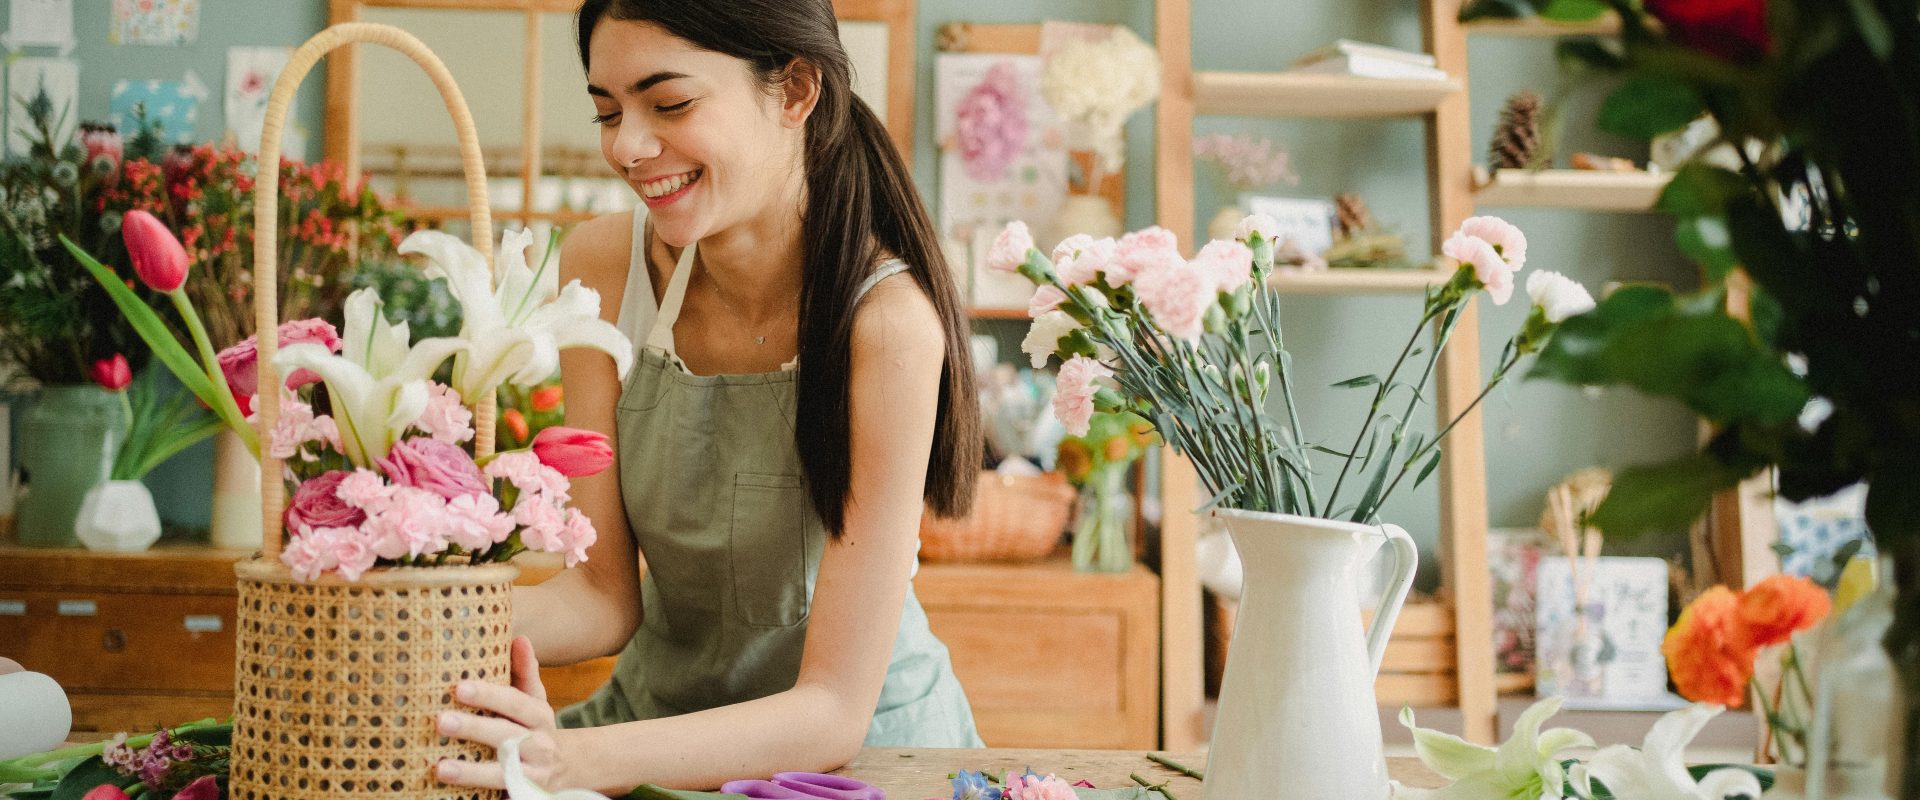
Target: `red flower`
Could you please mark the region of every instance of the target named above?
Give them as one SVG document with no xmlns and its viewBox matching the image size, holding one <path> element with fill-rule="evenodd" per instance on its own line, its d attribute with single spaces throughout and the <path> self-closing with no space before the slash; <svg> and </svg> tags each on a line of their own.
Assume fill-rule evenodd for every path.
<svg viewBox="0 0 1920 800">
<path fill-rule="evenodd" d="M 118 392 L 124 390 L 131 382 L 130 367 L 124 355 L 116 353 L 112 357 L 95 361 L 90 368 L 90 375 L 95 382 L 110 391 Z"/>
<path fill-rule="evenodd" d="M 1749 63 L 1760 60 L 1771 52 L 1772 44 L 1766 17 L 1766 0 L 1646 0 L 1645 8 L 1662 23 L 1669 37 L 1680 44 L 1738 63 Z"/>
<path fill-rule="evenodd" d="M 189 260 L 182 244 L 162 222 L 145 210 L 132 210 L 124 216 L 122 227 L 123 238 L 136 273 L 142 281 L 155 290 L 164 293 L 170 293 L 180 288 L 186 277 Z"/>
<path fill-rule="evenodd" d="M 111 784 L 103 784 L 92 789 L 82 796 L 82 800 L 129 800 L 129 795 L 119 787 Z"/>
<path fill-rule="evenodd" d="M 532 409 L 537 413 L 545 413 L 553 411 L 559 407 L 563 399 L 563 389 L 559 386 L 547 386 L 533 390 L 529 397 Z"/>
<path fill-rule="evenodd" d="M 1832 606 L 1830 597 L 1823 588 L 1803 576 L 1773 575 L 1740 594 L 1738 609 L 1739 621 L 1746 627 L 1748 638 L 1756 648 L 1787 642 L 1793 633 L 1810 628 L 1828 615 Z"/>
<path fill-rule="evenodd" d="M 216 777 L 212 775 L 202 775 L 173 795 L 172 800 L 216 800 L 221 796 Z"/>
<path fill-rule="evenodd" d="M 614 456 L 605 434 L 592 431 L 557 426 L 543 429 L 533 439 L 531 448 L 541 463 L 569 477 L 579 477 L 595 474 L 605 469 L 613 463 Z"/>
<path fill-rule="evenodd" d="M 502 421 L 507 428 L 513 442 L 521 442 L 527 439 L 529 432 L 529 427 L 524 415 L 517 409 L 509 408 L 502 413 Z"/>
</svg>

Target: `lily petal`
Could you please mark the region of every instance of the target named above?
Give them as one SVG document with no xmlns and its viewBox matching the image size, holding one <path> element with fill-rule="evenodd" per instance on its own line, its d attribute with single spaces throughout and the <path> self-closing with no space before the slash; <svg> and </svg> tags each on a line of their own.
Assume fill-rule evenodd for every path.
<svg viewBox="0 0 1920 800">
<path fill-rule="evenodd" d="M 1495 750 L 1465 741 L 1459 737 L 1437 731 L 1415 727 L 1412 709 L 1406 707 L 1400 715 L 1400 722 L 1409 729 L 1413 736 L 1417 755 L 1424 764 L 1435 772 L 1453 781 L 1460 781 L 1472 775 L 1492 769 L 1495 765 Z"/>
<path fill-rule="evenodd" d="M 468 323 L 482 330 L 502 324 L 494 297 L 484 255 L 466 242 L 442 231 L 422 230 L 409 235 L 396 250 L 402 255 L 420 254 L 429 260 L 423 271 L 428 278 L 441 277 L 447 280 L 449 290 L 462 307 L 464 332 Z"/>
<path fill-rule="evenodd" d="M 1595 747 L 1596 743 L 1587 733 L 1567 728 L 1556 728 L 1541 733 L 1537 743 L 1538 753 L 1544 757 L 1554 757 L 1565 750 L 1578 747 Z"/>
<path fill-rule="evenodd" d="M 1559 711 L 1564 700 L 1559 697 L 1550 697 L 1538 701 L 1523 712 L 1515 722 L 1513 732 L 1509 739 L 1500 746 L 1497 752 L 1496 761 L 1498 771 L 1510 781 L 1516 782 L 1524 780 L 1536 772 L 1538 764 L 1543 756 L 1551 757 L 1550 753 L 1543 753 L 1538 745 L 1540 728 L 1544 721 Z"/>
<path fill-rule="evenodd" d="M 1654 723 L 1644 740 L 1643 750 L 1649 760 L 1649 766 L 1658 768 L 1667 783 L 1679 786 L 1694 786 L 1694 780 L 1686 768 L 1684 750 L 1712 718 L 1719 715 L 1724 709 L 1719 705 L 1693 704 L 1682 710 L 1667 713 Z"/>
<path fill-rule="evenodd" d="M 1710 772 L 1701 778 L 1699 785 L 1699 796 L 1708 800 L 1720 800 L 1737 795 L 1753 798 L 1762 797 L 1762 789 L 1756 776 L 1742 769 L 1724 768 Z"/>
<path fill-rule="evenodd" d="M 346 357 L 334 355 L 324 347 L 316 344 L 293 344 L 279 350 L 273 360 L 275 367 L 284 373 L 303 368 L 317 373 L 328 386 L 334 419 L 340 432 L 344 454 L 356 465 L 366 465 L 385 454 L 378 428 L 389 413 L 374 410 L 385 403 L 378 383 L 363 367 Z"/>
</svg>

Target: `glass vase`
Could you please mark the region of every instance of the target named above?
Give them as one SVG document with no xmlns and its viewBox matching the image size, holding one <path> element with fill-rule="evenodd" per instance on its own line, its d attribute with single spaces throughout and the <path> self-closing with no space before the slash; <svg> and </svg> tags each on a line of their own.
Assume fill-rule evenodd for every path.
<svg viewBox="0 0 1920 800">
<path fill-rule="evenodd" d="M 1094 476 L 1080 494 L 1076 525 L 1073 534 L 1073 564 L 1078 571 L 1125 573 L 1131 569 L 1134 559 L 1128 533 L 1131 516 L 1131 502 L 1124 489 L 1125 469 L 1114 469 Z"/>
</svg>

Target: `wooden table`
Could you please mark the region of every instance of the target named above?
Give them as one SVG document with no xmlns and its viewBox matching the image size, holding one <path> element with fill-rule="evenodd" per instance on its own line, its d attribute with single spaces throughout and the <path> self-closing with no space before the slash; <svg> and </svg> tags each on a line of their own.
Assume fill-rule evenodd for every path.
<svg viewBox="0 0 1920 800">
<path fill-rule="evenodd" d="M 1133 772 L 1153 782 L 1168 781 L 1168 788 L 1178 800 L 1200 800 L 1200 782 L 1146 759 L 1144 751 L 1120 750 L 969 749 L 913 749 L 867 748 L 838 773 L 867 782 L 884 790 L 890 800 L 925 800 L 929 798 L 951 798 L 952 790 L 947 776 L 961 769 L 1020 772 L 1028 768 L 1043 774 L 1051 772 L 1071 782 L 1085 779 L 1099 788 L 1118 788 L 1137 785 L 1129 776 Z M 1437 788 L 1445 782 L 1413 758 L 1388 758 L 1388 769 L 1394 778 L 1412 787 Z M 1201 771 L 1207 760 L 1202 753 L 1168 754 L 1172 760 Z"/>
</svg>

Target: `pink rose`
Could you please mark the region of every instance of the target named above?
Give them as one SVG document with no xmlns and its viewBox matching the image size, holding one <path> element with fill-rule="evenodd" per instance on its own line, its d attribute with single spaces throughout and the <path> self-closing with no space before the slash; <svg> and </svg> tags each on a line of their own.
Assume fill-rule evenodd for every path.
<svg viewBox="0 0 1920 800">
<path fill-rule="evenodd" d="M 1057 308 L 1067 299 L 1067 295 L 1059 289 L 1051 284 L 1044 284 L 1038 287 L 1030 300 L 1029 309 L 1030 318 L 1037 318 Z"/>
<path fill-rule="evenodd" d="M 339 484 L 352 474 L 343 470 L 332 470 L 299 484 L 288 504 L 283 518 L 286 529 L 300 536 L 314 529 L 329 527 L 356 527 L 366 520 L 365 512 L 347 503 L 338 496 Z"/>
<path fill-rule="evenodd" d="M 1099 362 L 1082 355 L 1076 355 L 1066 361 L 1061 368 L 1056 382 L 1053 404 L 1056 417 L 1061 420 L 1069 434 L 1075 436 L 1086 436 L 1094 409 L 1094 396 L 1098 390 L 1097 380 L 1113 377 L 1113 371 Z"/>
<path fill-rule="evenodd" d="M 990 269 L 1005 272 L 1017 272 L 1020 266 L 1027 260 L 1028 252 L 1034 248 L 1034 243 L 1028 227 L 1024 222 L 1018 220 L 1009 223 L 996 238 L 987 254 L 987 263 Z"/>
<path fill-rule="evenodd" d="M 1161 268 L 1185 263 L 1179 252 L 1177 238 L 1169 231 L 1157 226 L 1125 234 L 1118 242 L 1113 262 L 1107 269 L 1108 285 L 1119 287 L 1138 280 L 1143 275 Z"/>
<path fill-rule="evenodd" d="M 533 437 L 530 447 L 541 463 L 568 477 L 579 477 L 597 474 L 612 465 L 614 457 L 607 435 L 599 432 L 557 426 L 543 429 Z"/>
<path fill-rule="evenodd" d="M 243 409 L 250 409 L 250 401 L 257 387 L 257 337 L 250 337 L 217 353 L 217 359 L 232 394 L 240 402 Z M 289 344 L 308 343 L 323 345 L 331 352 L 340 352 L 341 341 L 335 328 L 325 320 L 314 318 L 283 323 L 278 329 L 278 346 L 283 348 Z M 300 369 L 287 376 L 287 388 L 295 389 L 321 381 L 320 376 L 310 370 Z"/>
<path fill-rule="evenodd" d="M 1136 281 L 1135 290 L 1141 302 L 1151 314 L 1154 322 L 1168 334 L 1189 341 L 1197 341 L 1204 330 L 1204 316 L 1215 301 L 1217 293 L 1217 277 L 1196 266 L 1182 264 L 1164 266 L 1142 274 Z"/>
<path fill-rule="evenodd" d="M 432 438 L 412 437 L 395 444 L 386 457 L 376 462 L 395 485 L 423 489 L 447 499 L 470 494 L 488 494 L 490 488 L 471 456 L 459 446 Z"/>
<path fill-rule="evenodd" d="M 978 182 L 996 182 L 1004 178 L 1018 158 L 1027 138 L 1028 128 L 1024 96 L 1021 92 L 1019 77 L 1012 65 L 1004 62 L 992 67 L 981 83 L 969 90 L 956 105 L 954 113 L 954 140 L 967 173 Z"/>
<path fill-rule="evenodd" d="M 1211 277 L 1220 292 L 1234 292 L 1251 282 L 1253 253 L 1243 242 L 1226 240 L 1213 240 L 1203 247 L 1192 262 L 1193 266 Z"/>
</svg>

